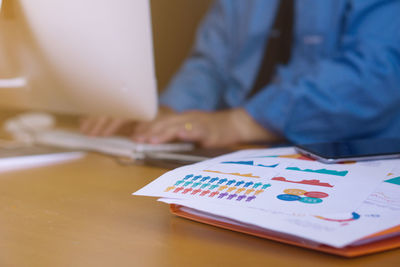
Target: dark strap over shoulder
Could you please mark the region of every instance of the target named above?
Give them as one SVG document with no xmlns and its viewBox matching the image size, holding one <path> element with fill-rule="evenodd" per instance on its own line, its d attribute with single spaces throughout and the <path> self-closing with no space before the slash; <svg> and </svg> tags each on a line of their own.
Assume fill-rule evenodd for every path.
<svg viewBox="0 0 400 267">
<path fill-rule="evenodd" d="M 250 97 L 257 93 L 262 88 L 271 82 L 275 72 L 276 66 L 279 64 L 286 64 L 289 62 L 291 55 L 291 49 L 293 38 L 294 16 L 294 0 L 280 0 L 278 11 L 276 15 L 274 23 L 267 41 L 262 61 L 252 89 L 247 96 Z"/>
</svg>

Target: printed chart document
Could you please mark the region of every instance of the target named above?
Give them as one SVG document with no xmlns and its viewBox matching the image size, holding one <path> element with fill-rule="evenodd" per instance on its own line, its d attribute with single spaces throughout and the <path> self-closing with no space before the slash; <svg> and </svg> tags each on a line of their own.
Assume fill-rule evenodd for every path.
<svg viewBox="0 0 400 267">
<path fill-rule="evenodd" d="M 393 168 L 400 165 L 400 160 L 364 162 L 355 162 L 344 164 L 323 164 L 304 157 L 296 153 L 293 148 L 284 148 L 280 149 L 262 149 L 241 151 L 189 166 L 183 167 L 167 173 L 133 194 L 161 197 L 160 201 L 170 204 L 180 205 L 181 211 L 203 220 L 198 220 L 208 223 L 214 221 L 225 223 L 232 227 L 225 227 L 234 230 L 236 225 L 253 231 L 268 230 L 304 240 L 316 246 L 322 244 L 337 248 L 360 245 L 399 234 L 399 230 L 383 235 L 366 238 L 371 235 L 398 226 L 400 222 L 400 170 Z"/>
<path fill-rule="evenodd" d="M 346 164 L 326 164 L 301 158 L 291 158 L 286 155 L 276 155 L 280 150 L 267 150 L 247 150 L 184 167 L 176 169 L 167 173 L 135 193 L 135 195 L 140 195 L 211 202 L 220 204 L 302 213 L 334 213 L 351 212 L 355 210 L 382 181 L 383 177 L 389 173 L 394 166 L 390 164 L 381 163 L 379 167 L 356 163 Z"/>
<path fill-rule="evenodd" d="M 400 225 L 400 170 L 397 170 L 389 175 L 367 198 L 357 209 L 350 213 L 330 214 L 323 214 L 291 213 L 274 210 L 260 209 L 253 209 L 223 205 L 217 205 L 214 203 L 207 203 L 190 200 L 166 199 L 160 199 L 160 201 L 170 204 L 177 204 L 185 207 L 194 209 L 194 211 L 187 210 L 187 211 L 210 219 L 227 220 L 226 222 L 249 225 L 263 229 L 267 229 L 303 238 L 315 242 L 340 248 L 350 245 L 359 245 L 396 235 L 400 235 L 400 232 L 392 233 L 388 235 L 381 235 L 371 238 L 366 239 L 364 238 L 374 234 Z"/>
</svg>

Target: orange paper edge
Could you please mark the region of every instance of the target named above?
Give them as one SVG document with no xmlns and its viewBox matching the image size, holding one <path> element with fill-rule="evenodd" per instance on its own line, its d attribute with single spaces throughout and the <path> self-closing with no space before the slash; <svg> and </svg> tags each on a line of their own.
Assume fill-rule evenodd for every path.
<svg viewBox="0 0 400 267">
<path fill-rule="evenodd" d="M 295 238 L 290 239 L 290 237 L 276 232 L 267 230 L 263 231 L 252 229 L 248 227 L 234 225 L 227 223 L 202 217 L 185 212 L 180 209 L 181 205 L 171 204 L 170 207 L 171 213 L 184 218 L 207 224 L 234 231 L 251 235 L 262 238 L 297 246 L 336 255 L 350 258 L 384 251 L 400 247 L 400 236 L 393 237 L 362 245 L 358 246 L 350 246 L 343 248 L 336 248 L 325 245 L 316 245 L 311 242 L 307 243 L 307 241 L 302 242 L 294 240 Z M 368 236 L 367 238 L 400 231 L 400 226 L 394 227 L 376 234 Z"/>
</svg>

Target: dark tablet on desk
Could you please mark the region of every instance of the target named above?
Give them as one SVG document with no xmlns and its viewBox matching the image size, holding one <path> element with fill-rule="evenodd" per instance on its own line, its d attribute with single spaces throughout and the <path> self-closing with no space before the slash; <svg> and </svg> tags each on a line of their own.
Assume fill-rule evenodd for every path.
<svg viewBox="0 0 400 267">
<path fill-rule="evenodd" d="M 350 161 L 371 160 L 377 160 L 393 158 L 400 158 L 400 138 L 391 138 L 389 139 L 366 139 L 346 141 L 325 143 L 317 143 L 300 145 L 296 145 L 296 150 L 305 155 L 325 163 L 334 163 Z"/>
</svg>

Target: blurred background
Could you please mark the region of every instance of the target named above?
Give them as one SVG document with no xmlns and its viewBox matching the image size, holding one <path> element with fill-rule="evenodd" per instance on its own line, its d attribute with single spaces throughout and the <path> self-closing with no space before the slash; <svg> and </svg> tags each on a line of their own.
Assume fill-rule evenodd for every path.
<svg viewBox="0 0 400 267">
<path fill-rule="evenodd" d="M 189 1 L 185 0 L 150 0 L 152 13 L 154 46 L 156 69 L 159 90 L 164 89 L 173 74 L 177 70 L 184 59 L 188 54 L 192 45 L 195 34 L 196 27 L 202 18 L 212 2 L 212 0 L 193 0 Z"/>
<path fill-rule="evenodd" d="M 155 63 L 156 73 L 159 91 L 166 87 L 170 79 L 180 66 L 185 58 L 189 53 L 192 46 L 195 35 L 196 28 L 213 1 L 211 0 L 194 0 L 190 1 L 184 0 L 149 0 L 151 6 Z M 0 16 L 7 18 L 13 18 L 14 16 L 16 2 L 8 0 L 3 2 L 3 9 Z M 19 68 L 18 64 L 2 64 L 0 63 L 0 73 L 5 77 L 13 77 Z M 7 116 L 15 111 L 0 106 L 0 117 Z M 13 36 L 17 34 L 11 30 L 2 34 L 0 39 L 5 38 L 9 35 Z M 25 41 L 31 42 L 30 36 L 18 36 Z M 10 57 L 13 55 L 3 54 L 0 57 Z M 1 46 L 7 46 L 7 42 L 1 42 Z M 10 51 L 14 49 L 4 49 L 4 51 Z M 8 63 L 13 62 L 13 60 L 7 60 Z M 8 23 L 15 23 L 11 21 Z"/>
</svg>

